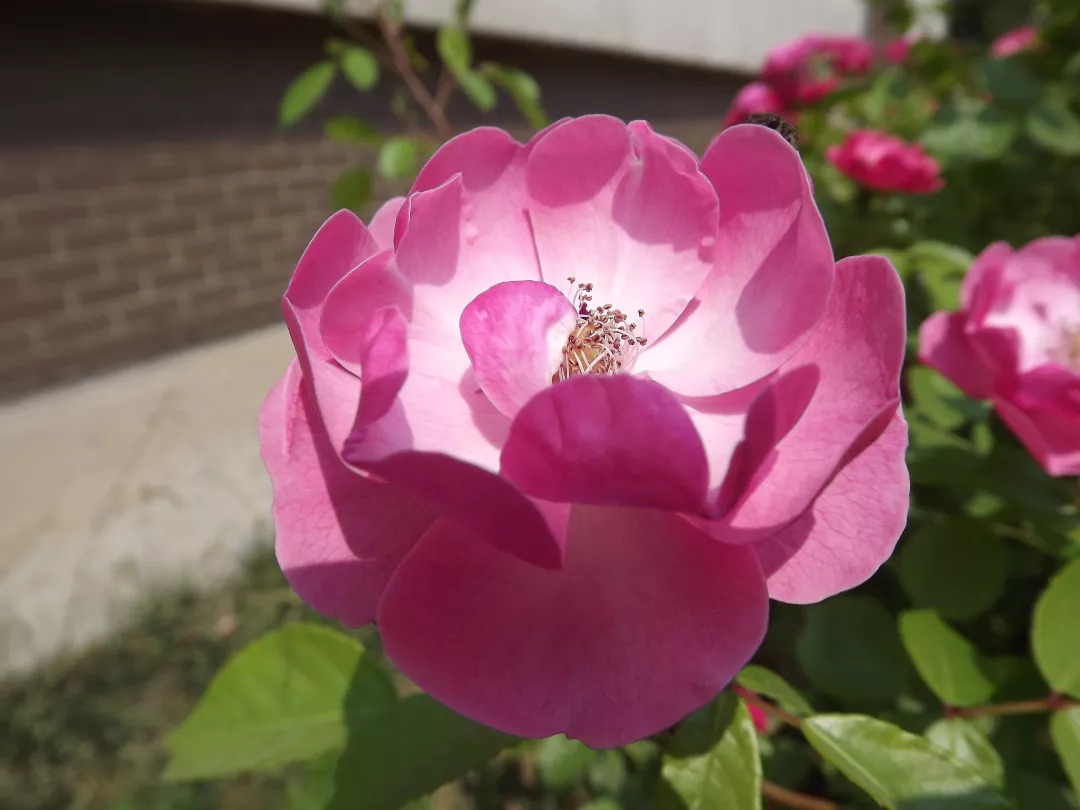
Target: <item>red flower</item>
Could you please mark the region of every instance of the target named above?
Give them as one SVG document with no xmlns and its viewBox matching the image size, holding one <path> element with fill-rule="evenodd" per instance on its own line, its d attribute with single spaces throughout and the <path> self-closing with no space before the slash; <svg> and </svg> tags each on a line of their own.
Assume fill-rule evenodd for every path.
<svg viewBox="0 0 1080 810">
<path fill-rule="evenodd" d="M 937 161 L 927 154 L 920 144 L 907 142 L 896 136 L 872 130 L 861 130 L 850 133 L 842 145 L 829 147 L 826 151 L 826 158 L 844 173 L 864 186 L 883 191 L 893 191 L 911 194 L 925 194 L 940 190 L 944 184 Z"/>
</svg>

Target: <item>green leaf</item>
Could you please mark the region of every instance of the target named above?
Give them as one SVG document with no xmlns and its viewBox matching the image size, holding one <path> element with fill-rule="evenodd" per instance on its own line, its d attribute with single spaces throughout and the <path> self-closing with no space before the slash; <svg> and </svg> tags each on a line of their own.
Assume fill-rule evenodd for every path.
<svg viewBox="0 0 1080 810">
<path fill-rule="evenodd" d="M 742 810 L 760 810 L 762 770 L 756 730 L 747 707 L 730 693 L 724 694 L 683 721 L 673 736 L 662 766 L 662 780 L 657 801 L 659 808 L 678 808 L 688 810 L 712 810 L 716 808 L 738 808 Z"/>
<path fill-rule="evenodd" d="M 928 524 L 902 542 L 898 559 L 897 570 L 901 586 L 915 607 L 935 609 L 945 618 L 962 621 L 974 618 L 993 606 L 1003 594 L 1008 574 L 1008 551 L 1004 543 L 990 532 L 985 524 L 965 517 L 957 517 L 938 524 Z"/>
<path fill-rule="evenodd" d="M 945 703 L 952 706 L 970 706 L 986 702 L 994 692 L 994 683 L 985 672 L 983 663 L 977 649 L 929 609 L 903 612 L 899 618 L 899 627 L 902 640 L 919 674 L 935 694 Z"/>
<path fill-rule="evenodd" d="M 370 171 L 365 168 L 357 168 L 344 173 L 335 180 L 331 188 L 331 202 L 334 209 L 347 209 L 357 213 L 370 201 L 372 187 L 372 179 Z"/>
<path fill-rule="evenodd" d="M 439 29 L 436 36 L 436 49 L 444 64 L 450 72 L 456 76 L 468 72 L 472 63 L 472 53 L 471 44 L 468 36 L 464 29 L 456 25 L 451 25 Z"/>
<path fill-rule="evenodd" d="M 1080 77 L 1080 51 L 1076 51 L 1067 61 L 1063 69 L 1063 76 L 1069 78 Z"/>
<path fill-rule="evenodd" d="M 948 754 L 953 759 L 971 766 L 997 788 L 1002 788 L 1005 780 L 1002 759 L 990 741 L 968 720 L 961 718 L 946 718 L 936 722 L 923 734 L 934 746 Z"/>
<path fill-rule="evenodd" d="M 798 661 L 816 689 L 839 699 L 859 703 L 887 704 L 891 702 L 908 682 L 910 666 L 897 632 L 894 618 L 880 603 L 866 596 L 838 596 L 806 609 L 807 620 L 796 644 Z"/>
<path fill-rule="evenodd" d="M 625 783 L 628 771 L 626 759 L 618 749 L 610 749 L 597 752 L 597 756 L 588 771 L 588 782 L 598 792 L 617 795 Z"/>
<path fill-rule="evenodd" d="M 1080 558 L 1069 563 L 1053 578 L 1036 603 L 1032 634 L 1033 651 L 1036 663 L 1049 684 L 1056 690 L 1080 698 L 1080 644 L 1078 640 L 1077 619 L 1080 615 Z"/>
<path fill-rule="evenodd" d="M 361 91 L 368 91 L 376 85 L 379 79 L 380 71 L 378 62 L 374 55 L 366 48 L 356 45 L 350 45 L 341 51 L 339 56 L 341 69 L 348 81 Z"/>
<path fill-rule="evenodd" d="M 480 73 L 473 71 L 465 71 L 458 75 L 457 78 L 463 90 L 477 108 L 483 111 L 489 111 L 497 105 L 497 94 L 492 84 Z"/>
<path fill-rule="evenodd" d="M 324 131 L 328 137 L 342 142 L 376 146 L 380 145 L 385 139 L 374 126 L 360 118 L 349 116 L 342 116 L 328 119 L 324 126 Z"/>
<path fill-rule="evenodd" d="M 1027 133 L 1034 141 L 1048 151 L 1061 155 L 1072 157 L 1080 155 L 1080 118 L 1070 108 L 1065 99 L 1055 95 L 1044 97 L 1029 113 L 1025 120 Z"/>
<path fill-rule="evenodd" d="M 1041 775 L 1025 772 L 1009 771 L 1006 790 L 1014 800 L 1015 807 L 1020 810 L 1076 810 L 1077 805 L 1067 796 L 1065 787 Z"/>
<path fill-rule="evenodd" d="M 1073 707 L 1054 712 L 1050 721 L 1050 733 L 1056 750 L 1075 793 L 1080 798 L 1080 707 Z"/>
<path fill-rule="evenodd" d="M 980 69 L 984 83 L 995 100 L 1022 104 L 1034 101 L 1041 93 L 1042 83 L 1034 74 L 1020 66 L 1016 61 L 991 58 L 982 62 Z"/>
<path fill-rule="evenodd" d="M 1013 119 L 981 102 L 968 100 L 952 102 L 943 106 L 935 116 L 934 121 L 923 134 L 923 142 L 927 149 L 943 159 L 955 162 L 993 160 L 1000 158 L 1010 147 L 1017 134 L 1017 125 Z"/>
<path fill-rule="evenodd" d="M 279 125 L 283 127 L 291 126 L 303 118 L 324 96 L 332 83 L 336 69 L 333 61 L 323 61 L 312 66 L 296 77 L 285 90 L 279 108 Z"/>
<path fill-rule="evenodd" d="M 181 726 L 166 741 L 172 756 L 165 773 L 165 779 L 197 779 L 266 768 L 312 759 L 345 743 L 346 720 L 363 722 L 392 706 L 396 699 L 392 685 L 380 667 L 365 657 L 362 645 L 344 635 L 315 624 L 295 623 L 261 637 L 235 654 L 216 675 L 201 700 Z M 346 718 L 345 694 L 351 694 L 357 717 Z"/>
<path fill-rule="evenodd" d="M 578 741 L 570 739 L 563 735 L 556 735 L 540 742 L 538 750 L 538 766 L 541 780 L 546 787 L 552 790 L 560 791 L 572 787 L 583 779 L 599 753 Z"/>
<path fill-rule="evenodd" d="M 398 810 L 407 801 L 424 795 L 486 762 L 502 750 L 518 742 L 514 738 L 475 723 L 447 709 L 426 695 L 416 694 L 403 699 L 392 709 L 350 725 L 348 737 L 336 769 L 333 799 L 327 810 Z"/>
<path fill-rule="evenodd" d="M 538 130 L 548 125 L 549 119 L 541 104 L 541 89 L 537 81 L 529 74 L 521 70 L 487 62 L 483 67 L 483 73 L 507 92 L 531 127 Z"/>
<path fill-rule="evenodd" d="M 766 668 L 755 665 L 751 665 L 744 668 L 735 679 L 738 685 L 759 694 L 772 699 L 778 703 L 782 709 L 793 714 L 801 716 L 811 714 L 813 710 L 805 698 L 786 682 L 781 676 Z"/>
<path fill-rule="evenodd" d="M 1010 808 L 1010 804 L 994 787 L 992 783 L 975 769 L 944 754 L 924 738 L 877 719 L 860 715 L 817 715 L 804 721 L 803 730 L 812 747 L 857 786 L 863 789 L 881 805 L 892 810 L 980 810 L 984 808 Z"/>
<path fill-rule="evenodd" d="M 378 153 L 377 162 L 379 173 L 384 177 L 391 179 L 397 179 L 410 177 L 415 174 L 419 160 L 419 145 L 415 139 L 404 137 L 391 137 L 383 143 Z"/>
<path fill-rule="evenodd" d="M 914 401 L 914 409 L 937 426 L 950 430 L 958 428 L 971 418 L 981 418 L 987 413 L 986 407 L 967 398 L 961 391 L 938 372 L 923 366 L 911 366 L 907 372 L 908 389 Z"/>
</svg>

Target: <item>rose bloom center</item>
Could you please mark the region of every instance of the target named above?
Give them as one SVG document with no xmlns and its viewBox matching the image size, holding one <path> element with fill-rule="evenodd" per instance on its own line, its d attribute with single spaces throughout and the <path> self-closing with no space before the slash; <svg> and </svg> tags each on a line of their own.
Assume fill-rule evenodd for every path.
<svg viewBox="0 0 1080 810">
<path fill-rule="evenodd" d="M 571 301 L 578 315 L 578 322 L 563 347 L 560 365 L 551 378 L 554 384 L 575 375 L 588 373 L 607 375 L 629 371 L 637 356 L 647 343 L 647 338 L 635 334 L 639 324 L 611 304 L 594 305 L 592 293 L 594 288 L 593 283 L 579 282 L 573 277 L 568 277 L 573 289 Z M 643 325 L 645 310 L 639 309 L 637 313 Z"/>
</svg>

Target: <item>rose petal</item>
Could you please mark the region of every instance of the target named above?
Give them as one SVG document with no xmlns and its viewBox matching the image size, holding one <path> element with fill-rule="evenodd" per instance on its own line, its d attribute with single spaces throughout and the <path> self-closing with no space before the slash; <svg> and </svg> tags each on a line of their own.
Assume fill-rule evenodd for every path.
<svg viewBox="0 0 1080 810">
<path fill-rule="evenodd" d="M 832 251 L 822 220 L 814 202 L 809 180 L 797 151 L 772 129 L 754 125 L 737 125 L 722 132 L 705 154 L 700 167 L 717 189 L 721 215 L 714 267 L 685 314 L 671 332 L 645 352 L 634 367 L 685 396 L 708 396 L 735 390 L 767 375 L 793 354 L 807 338 L 825 309 L 834 276 Z"/>
<path fill-rule="evenodd" d="M 392 250 L 395 246 L 394 241 L 395 223 L 405 201 L 404 196 L 398 196 L 389 199 L 378 208 L 371 220 L 368 229 L 379 250 Z"/>
<path fill-rule="evenodd" d="M 398 228 L 396 262 L 403 275 L 416 285 L 414 295 L 422 311 L 450 322 L 456 331 L 458 317 L 466 305 L 480 293 L 499 282 L 540 278 L 540 273 L 525 208 L 524 173 L 526 149 L 500 129 L 481 128 L 462 134 L 443 145 L 421 172 L 396 224 Z"/>
<path fill-rule="evenodd" d="M 563 293 L 547 284 L 535 281 L 503 282 L 480 294 L 463 311 L 460 322 L 462 340 L 471 360 L 477 382 L 495 407 L 511 419 L 536 392 L 549 386 L 562 360 L 562 350 L 577 324 L 578 316 L 573 306 Z"/>
<path fill-rule="evenodd" d="M 994 396 L 993 403 L 996 411 L 1048 474 L 1054 476 L 1080 475 L 1080 419 L 1075 412 L 1071 414 L 1055 410 L 1025 410 L 1004 397 Z"/>
<path fill-rule="evenodd" d="M 776 445 L 768 466 L 756 475 L 744 498 L 732 507 L 726 539 L 756 540 L 762 532 L 787 524 L 805 510 L 839 470 L 882 433 L 899 404 L 899 379 L 905 348 L 905 319 L 903 287 L 895 270 L 885 257 L 859 256 L 842 260 L 836 267 L 836 281 L 830 303 L 812 337 L 782 368 L 789 375 L 814 369 L 819 377 L 813 396 L 797 423 Z M 754 433 L 748 428 L 748 440 Z"/>
<path fill-rule="evenodd" d="M 909 500 L 909 479 L 904 456 L 907 445 L 907 425 L 898 409 L 885 431 L 836 475 L 818 497 L 811 508 L 793 523 L 767 539 L 753 545 L 767 578 L 770 597 L 785 602 L 801 604 L 816 602 L 852 588 L 867 580 L 890 556 L 906 523 Z"/>
<path fill-rule="evenodd" d="M 604 376 L 588 374 L 577 376 L 541 391 L 518 412 L 501 453 L 501 473 L 530 495 L 552 501 L 658 508 L 699 513 L 703 508 L 708 472 L 704 449 L 688 415 L 678 401 L 659 384 L 625 375 Z"/>
<path fill-rule="evenodd" d="M 611 303 L 633 317 L 640 308 L 647 310 L 641 334 L 653 339 L 664 333 L 684 309 L 709 270 L 718 217 L 716 195 L 685 149 L 654 133 L 643 121 L 626 125 L 614 118 L 594 114 L 569 121 L 538 138 L 527 161 L 526 174 L 530 214 L 544 280 L 560 288 L 571 275 L 583 283 L 594 283 L 597 304 Z"/>
<path fill-rule="evenodd" d="M 594 747 L 613 747 L 637 740 L 668 727 L 715 696 L 750 658 L 764 636 L 768 599 L 752 550 L 714 542 L 674 515 L 651 511 L 574 507 L 565 568 L 547 573 L 500 553 L 440 520 L 401 565 L 380 603 L 378 622 L 386 652 L 406 675 L 437 700 L 475 720 L 519 736 L 542 737 L 563 732 Z"/>
<path fill-rule="evenodd" d="M 937 312 L 924 322 L 919 331 L 919 360 L 934 368 L 972 397 L 987 398 L 993 389 L 993 377 L 971 345 L 965 332 L 966 318 L 963 313 Z"/>
<path fill-rule="evenodd" d="M 347 469 L 339 460 L 315 410 L 311 395 L 302 380 L 299 364 L 295 360 L 265 400 L 260 412 L 259 431 L 262 456 L 271 477 L 274 491 L 273 514 L 276 529 L 275 546 L 279 563 L 292 588 L 313 608 L 352 627 L 372 621 L 385 584 L 402 557 L 436 518 L 418 502 L 391 486 L 366 479 Z"/>
</svg>

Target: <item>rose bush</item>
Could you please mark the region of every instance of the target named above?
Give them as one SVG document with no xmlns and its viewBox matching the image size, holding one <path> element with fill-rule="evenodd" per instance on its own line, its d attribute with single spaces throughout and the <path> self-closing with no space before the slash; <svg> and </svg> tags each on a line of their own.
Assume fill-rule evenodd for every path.
<svg viewBox="0 0 1080 810">
<path fill-rule="evenodd" d="M 939 312 L 923 323 L 920 334 L 920 359 L 937 369 L 973 398 L 991 399 L 998 413 L 1050 475 L 1080 475 L 1080 237 L 1036 239 L 1018 251 L 1001 242 L 988 248 L 979 256 L 964 279 L 961 312 Z"/>
<path fill-rule="evenodd" d="M 523 737 L 566 733 L 598 746 L 620 745 L 667 727 L 717 694 L 755 652 L 766 630 L 767 597 L 804 604 L 862 583 L 890 555 L 907 511 L 906 428 L 899 407 L 898 380 L 904 345 L 904 304 L 898 276 L 885 259 L 868 255 L 836 263 L 798 153 L 774 130 L 749 124 L 724 131 L 701 158 L 645 125 L 591 116 L 561 121 L 522 146 L 499 129 L 477 129 L 447 142 L 420 173 L 408 196 L 381 208 L 368 228 L 346 211 L 331 217 L 308 246 L 284 297 L 285 313 L 298 357 L 262 408 L 260 437 L 273 482 L 278 558 L 291 584 L 314 608 L 354 626 L 376 620 L 389 658 L 431 696 L 474 719 Z"/>
</svg>

